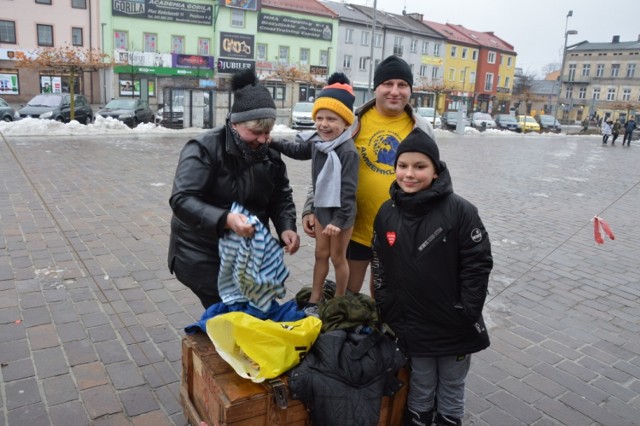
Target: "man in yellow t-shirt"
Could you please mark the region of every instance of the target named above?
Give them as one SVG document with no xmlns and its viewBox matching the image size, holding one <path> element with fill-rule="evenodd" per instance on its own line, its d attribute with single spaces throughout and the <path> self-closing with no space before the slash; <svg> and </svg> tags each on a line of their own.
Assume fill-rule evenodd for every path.
<svg viewBox="0 0 640 426">
<path fill-rule="evenodd" d="M 357 209 L 353 233 L 347 251 L 349 270 L 348 289 L 355 294 L 360 292 L 371 257 L 371 242 L 373 234 L 373 222 L 379 208 L 389 197 L 389 187 L 395 178 L 394 163 L 397 149 L 400 143 L 416 126 L 427 132 L 435 141 L 433 130 L 427 120 L 415 114 L 409 103 L 412 91 L 413 77 L 410 67 L 404 60 L 396 56 L 389 56 L 376 67 L 374 74 L 374 98 L 363 105 L 355 112 L 356 118 L 351 130 L 360 159 L 356 204 Z M 302 221 L 304 230 L 310 237 L 315 237 L 315 218 L 313 214 L 312 198 L 308 198 L 304 208 Z"/>
</svg>

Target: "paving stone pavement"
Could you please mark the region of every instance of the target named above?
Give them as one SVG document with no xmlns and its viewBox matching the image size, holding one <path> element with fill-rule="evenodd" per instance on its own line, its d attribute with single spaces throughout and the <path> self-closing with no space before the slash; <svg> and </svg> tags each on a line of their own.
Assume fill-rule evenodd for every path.
<svg viewBox="0 0 640 426">
<path fill-rule="evenodd" d="M 179 401 L 181 341 L 183 327 L 198 319 L 203 310 L 195 297 L 169 274 L 166 263 L 170 213 L 168 198 L 179 150 L 190 135 L 183 131 L 170 135 L 17 137 L 0 140 L 0 425 L 186 425 Z M 640 211 L 640 147 L 601 146 L 599 136 L 515 135 L 503 138 L 487 133 L 460 137 L 450 133 L 437 133 L 442 156 L 451 170 L 455 191 L 477 204 L 492 241 L 495 262 L 486 309 L 492 347 L 474 356 L 467 384 L 467 412 L 464 422 L 470 425 L 640 425 L 640 269 L 640 232 L 635 215 Z M 285 259 L 292 273 L 287 285 L 289 298 L 310 281 L 313 262 L 313 241 L 303 235 L 301 252 Z M 309 179 L 309 162 L 287 161 L 296 201 L 301 207 Z M 617 238 L 596 246 L 591 218 L 597 214 L 608 220 Z"/>
</svg>

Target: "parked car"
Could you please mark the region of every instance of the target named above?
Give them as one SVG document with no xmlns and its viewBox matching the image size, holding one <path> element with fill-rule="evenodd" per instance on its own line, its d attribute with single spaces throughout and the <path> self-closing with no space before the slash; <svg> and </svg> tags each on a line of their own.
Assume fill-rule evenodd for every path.
<svg viewBox="0 0 640 426">
<path fill-rule="evenodd" d="M 446 111 L 442 116 L 442 127 L 446 129 L 452 130 L 456 130 L 457 126 L 458 111 Z M 470 126 L 470 122 L 467 117 L 463 117 L 465 127 Z"/>
<path fill-rule="evenodd" d="M 524 132 L 540 132 L 540 126 L 534 118 L 530 116 L 518 115 L 517 118 L 518 123 Z"/>
<path fill-rule="evenodd" d="M 507 130 L 518 132 L 522 132 L 522 129 L 517 120 L 515 116 L 510 114 L 497 114 L 494 116 L 494 120 L 498 129 L 502 129 Z"/>
<path fill-rule="evenodd" d="M 558 120 L 554 116 L 550 115 L 537 115 L 533 118 L 539 123 L 541 132 L 546 132 L 561 133 L 562 128 Z"/>
<path fill-rule="evenodd" d="M 110 117 L 121 121 L 130 127 L 134 128 L 140 123 L 148 123 L 154 121 L 154 114 L 147 102 L 141 99 L 131 98 L 118 98 L 111 100 L 103 107 L 96 112 L 94 116 Z"/>
<path fill-rule="evenodd" d="M 474 112 L 471 117 L 470 121 L 472 127 L 482 130 L 492 128 L 497 128 L 496 124 L 494 120 L 489 113 L 482 112 Z"/>
<path fill-rule="evenodd" d="M 311 116 L 311 114 L 313 107 L 313 102 L 297 102 L 293 107 L 291 113 L 291 128 L 294 129 L 306 128 L 308 129 L 315 128 L 315 123 Z"/>
<path fill-rule="evenodd" d="M 0 120 L 7 121 L 12 121 L 17 120 L 21 117 L 19 115 L 4 99 L 0 98 Z"/>
<path fill-rule="evenodd" d="M 25 106 L 18 111 L 21 119 L 31 117 L 31 118 L 50 119 L 66 123 L 70 121 L 71 113 L 71 95 L 68 93 L 57 93 L 53 94 L 40 94 L 31 99 Z M 89 124 L 93 122 L 93 111 L 85 96 L 81 95 L 74 95 L 74 119 L 80 123 Z"/>
<path fill-rule="evenodd" d="M 434 108 L 430 107 L 417 107 L 417 113 L 426 119 L 430 122 L 433 128 L 441 128 L 442 125 L 441 120 L 441 116 Z"/>
</svg>

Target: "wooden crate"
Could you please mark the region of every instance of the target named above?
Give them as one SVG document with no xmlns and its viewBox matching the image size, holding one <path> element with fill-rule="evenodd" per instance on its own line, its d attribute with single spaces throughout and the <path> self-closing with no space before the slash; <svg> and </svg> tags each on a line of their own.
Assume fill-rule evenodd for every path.
<svg viewBox="0 0 640 426">
<path fill-rule="evenodd" d="M 292 399 L 287 389 L 288 404 L 286 409 L 279 408 L 275 401 L 272 388 L 268 385 L 255 383 L 238 375 L 217 353 L 208 336 L 202 332 L 182 338 L 182 376 L 180 399 L 186 416 L 191 425 L 198 426 L 203 422 L 210 426 L 311 426 L 311 420 L 302 402 Z M 383 397 L 379 426 L 400 426 L 406 400 L 407 385 L 393 398 Z M 408 383 L 406 370 L 402 369 L 399 374 L 404 383 Z"/>
</svg>

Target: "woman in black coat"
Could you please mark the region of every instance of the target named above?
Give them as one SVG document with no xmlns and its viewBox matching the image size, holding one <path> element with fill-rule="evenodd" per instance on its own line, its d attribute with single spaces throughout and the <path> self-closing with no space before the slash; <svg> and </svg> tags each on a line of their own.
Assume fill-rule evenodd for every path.
<svg viewBox="0 0 640 426">
<path fill-rule="evenodd" d="M 172 193 L 169 202 L 173 211 L 168 260 L 169 268 L 179 281 L 191 289 L 200 299 L 205 309 L 213 304 L 221 301 L 217 286 L 220 258 L 217 241 L 230 229 L 242 237 L 251 237 L 255 230 L 244 215 L 230 212 L 233 202 L 237 202 L 259 218 L 268 228 L 270 219 L 287 253 L 293 254 L 298 250 L 300 241 L 296 231 L 296 213 L 285 165 L 277 152 L 269 148 L 270 134 L 276 120 L 276 107 L 270 92 L 258 83 L 254 71 L 248 70 L 233 76 L 234 103 L 226 123 L 187 142 L 181 152 L 174 180 Z"/>
</svg>

